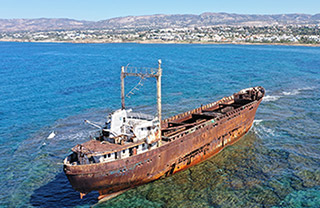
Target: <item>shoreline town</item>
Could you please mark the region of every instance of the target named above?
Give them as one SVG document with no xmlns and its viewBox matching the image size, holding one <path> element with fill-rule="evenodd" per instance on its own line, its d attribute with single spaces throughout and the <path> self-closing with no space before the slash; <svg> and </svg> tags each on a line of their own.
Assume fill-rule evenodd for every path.
<svg viewBox="0 0 320 208">
<path fill-rule="evenodd" d="M 221 26 L 176 28 L 156 29 L 143 30 L 134 28 L 116 29 L 77 30 L 65 30 L 47 31 L 33 32 L 29 31 L 15 32 L 0 32 L 0 41 L 5 42 L 42 42 L 95 43 L 143 43 L 148 44 L 150 43 L 161 44 L 226 44 L 281 45 L 312 46 L 320 46 L 320 25 L 300 25 L 278 26 L 263 26 L 259 27 L 253 26 Z"/>
</svg>

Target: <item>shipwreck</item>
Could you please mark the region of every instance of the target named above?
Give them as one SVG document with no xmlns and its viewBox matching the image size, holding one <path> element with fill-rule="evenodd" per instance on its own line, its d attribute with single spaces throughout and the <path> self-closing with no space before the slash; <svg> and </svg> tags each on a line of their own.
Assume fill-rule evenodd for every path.
<svg viewBox="0 0 320 208">
<path fill-rule="evenodd" d="M 161 113 L 161 79 L 162 73 L 161 60 L 159 60 L 158 68 L 143 69 L 126 67 L 121 67 L 121 109 L 117 110 L 110 114 L 105 126 L 101 127 L 88 121 L 99 128 L 99 136 L 84 143 L 79 144 L 72 148 L 72 153 L 64 159 L 64 171 L 73 188 L 80 193 L 81 198 L 86 194 L 92 191 L 98 191 L 100 195 L 98 199 L 113 196 L 126 190 L 155 180 L 161 177 L 166 177 L 195 165 L 209 158 L 218 153 L 227 146 L 234 143 L 247 133 L 252 126 L 257 109 L 265 93 L 264 88 L 259 86 L 244 89 L 232 95 L 183 113 L 162 120 Z M 142 79 L 149 78 L 157 78 L 157 116 L 133 112 L 125 107 L 125 86 L 124 79 L 129 76 L 136 76 Z"/>
</svg>

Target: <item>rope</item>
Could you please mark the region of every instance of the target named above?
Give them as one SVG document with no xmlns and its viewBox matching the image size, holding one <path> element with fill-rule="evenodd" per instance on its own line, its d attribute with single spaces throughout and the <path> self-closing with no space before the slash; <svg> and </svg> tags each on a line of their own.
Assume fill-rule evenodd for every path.
<svg viewBox="0 0 320 208">
<path fill-rule="evenodd" d="M 134 91 L 136 90 L 139 91 L 138 87 L 141 86 L 143 86 L 143 83 L 142 83 L 145 78 L 142 76 L 140 80 L 136 86 L 130 90 L 126 96 L 126 97 L 130 98 L 131 95 L 134 95 Z"/>
</svg>

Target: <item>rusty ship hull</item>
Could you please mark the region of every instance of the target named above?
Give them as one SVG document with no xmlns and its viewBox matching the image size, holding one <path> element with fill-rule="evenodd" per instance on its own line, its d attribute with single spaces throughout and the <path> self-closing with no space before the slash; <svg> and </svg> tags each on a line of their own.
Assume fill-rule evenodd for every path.
<svg viewBox="0 0 320 208">
<path fill-rule="evenodd" d="M 241 92 L 217 101 L 169 118 L 162 121 L 161 125 L 162 135 L 161 145 L 155 149 L 123 159 L 119 159 L 108 163 L 102 163 L 73 166 L 71 165 L 64 165 L 64 170 L 73 188 L 83 194 L 83 195 L 92 191 L 99 191 L 100 199 L 110 194 L 141 185 L 186 169 L 203 161 L 213 156 L 218 153 L 226 147 L 236 142 L 248 132 L 252 126 L 257 109 L 265 93 L 264 88 L 260 87 L 250 88 L 255 90 L 255 96 L 250 92 L 247 100 L 238 97 L 243 96 Z"/>
</svg>

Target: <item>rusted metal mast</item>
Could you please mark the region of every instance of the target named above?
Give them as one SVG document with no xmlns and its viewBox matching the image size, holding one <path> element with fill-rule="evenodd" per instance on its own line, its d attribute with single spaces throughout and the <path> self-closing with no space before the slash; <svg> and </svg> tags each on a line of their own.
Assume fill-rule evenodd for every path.
<svg viewBox="0 0 320 208">
<path fill-rule="evenodd" d="M 148 68 L 150 69 L 144 68 L 141 69 L 137 68 L 130 68 L 122 66 L 121 69 L 121 99 L 122 109 L 125 109 L 125 99 L 124 78 L 127 76 L 134 76 L 139 77 L 142 79 L 146 78 L 155 77 L 157 80 L 157 104 L 158 108 L 159 128 L 159 135 L 161 138 L 161 119 L 162 121 L 161 112 L 161 78 L 162 74 L 161 61 L 159 58 L 158 63 L 158 69 Z"/>
<path fill-rule="evenodd" d="M 162 74 L 161 63 L 162 63 L 160 59 L 158 61 L 158 68 L 157 85 L 157 99 L 158 111 L 159 127 L 159 136 L 161 139 L 161 126 L 162 128 L 161 123 L 162 119 L 161 115 L 162 111 L 161 106 L 162 108 L 161 103 L 161 78 Z"/>
<path fill-rule="evenodd" d="M 125 93 L 124 86 L 124 77 L 125 79 L 124 70 L 124 66 L 122 66 L 121 69 L 121 102 L 122 106 L 121 108 L 122 110 L 125 109 L 125 104 L 124 91 Z"/>
</svg>

